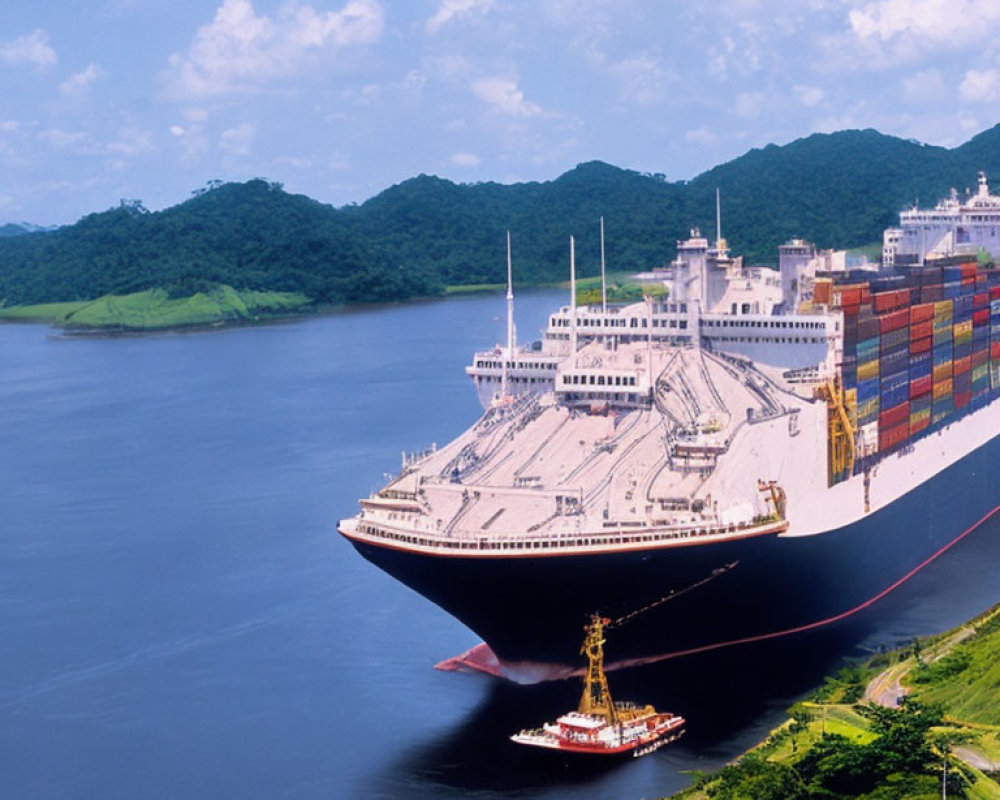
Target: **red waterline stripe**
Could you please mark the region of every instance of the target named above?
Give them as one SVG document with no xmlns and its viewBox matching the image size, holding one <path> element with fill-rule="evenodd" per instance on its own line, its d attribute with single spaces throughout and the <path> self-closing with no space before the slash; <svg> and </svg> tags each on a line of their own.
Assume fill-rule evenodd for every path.
<svg viewBox="0 0 1000 800">
<path fill-rule="evenodd" d="M 675 658 L 710 651 L 727 647 L 772 639 L 803 632 L 841 621 L 873 605 L 902 585 L 1000 511 L 1000 506 L 996 506 L 971 526 L 893 583 L 869 599 L 851 609 L 828 618 L 800 626 L 742 638 L 725 641 L 660 655 L 618 661 L 608 665 L 608 669 L 617 669 L 644 665 Z"/>
</svg>

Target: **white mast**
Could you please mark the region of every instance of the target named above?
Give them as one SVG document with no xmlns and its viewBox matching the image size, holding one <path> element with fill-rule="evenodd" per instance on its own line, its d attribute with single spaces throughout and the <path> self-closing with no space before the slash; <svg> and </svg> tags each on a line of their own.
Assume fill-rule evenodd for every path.
<svg viewBox="0 0 1000 800">
<path fill-rule="evenodd" d="M 575 246 L 574 239 L 571 235 L 570 240 L 570 278 L 571 300 L 571 355 L 575 356 L 577 348 L 576 305 L 575 253 Z"/>
<path fill-rule="evenodd" d="M 501 397 L 505 399 L 508 395 L 508 363 L 513 356 L 514 347 L 513 312 L 512 271 L 510 233 L 508 229 L 507 234 L 507 292 L 506 296 L 507 308 L 507 327 L 506 346 L 503 356 L 501 379 Z"/>
<path fill-rule="evenodd" d="M 606 286 L 605 263 L 604 220 L 602 215 L 600 221 L 601 266 L 602 302 L 602 316 L 606 322 L 607 310 L 607 297 Z"/>
<path fill-rule="evenodd" d="M 721 234 L 721 214 L 720 191 L 718 187 L 716 189 L 716 216 L 717 228 L 716 247 L 721 249 L 721 243 L 722 239 Z"/>
</svg>

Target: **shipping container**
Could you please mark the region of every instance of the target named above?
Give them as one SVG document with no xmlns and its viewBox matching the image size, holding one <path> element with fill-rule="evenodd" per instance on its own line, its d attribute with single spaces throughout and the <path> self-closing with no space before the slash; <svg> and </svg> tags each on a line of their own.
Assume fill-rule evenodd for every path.
<svg viewBox="0 0 1000 800">
<path fill-rule="evenodd" d="M 858 405 L 857 416 L 859 424 L 863 424 L 875 421 L 877 421 L 879 410 L 879 399 L 876 395 L 875 397 L 864 401 L 859 400 Z"/>
<path fill-rule="evenodd" d="M 953 315 L 953 304 L 951 300 L 943 300 L 934 303 L 934 317 L 935 321 L 942 320 L 951 320 Z"/>
<path fill-rule="evenodd" d="M 929 375 L 913 378 L 911 376 L 909 394 L 911 401 L 918 397 L 929 395 L 932 389 L 932 377 Z"/>
<path fill-rule="evenodd" d="M 933 337 L 926 337 L 921 339 L 911 340 L 910 345 L 910 349 L 911 353 L 926 353 L 931 351 L 933 347 Z"/>
<path fill-rule="evenodd" d="M 880 332 L 880 323 L 878 317 L 870 316 L 859 316 L 857 320 L 858 340 L 867 340 L 878 337 Z"/>
<path fill-rule="evenodd" d="M 971 389 L 960 392 L 956 392 L 954 396 L 954 403 L 956 410 L 966 407 L 969 403 L 971 399 Z"/>
<path fill-rule="evenodd" d="M 859 380 L 856 387 L 857 395 L 857 402 L 860 403 L 879 397 L 880 383 L 877 377 L 876 378 L 867 380 Z"/>
<path fill-rule="evenodd" d="M 939 364 L 937 364 L 933 367 L 932 378 L 934 384 L 938 384 L 950 379 L 953 375 L 953 362 L 950 360 Z"/>
<path fill-rule="evenodd" d="M 911 413 L 909 423 L 910 433 L 911 437 L 929 428 L 931 421 L 931 409 L 930 408 L 915 413 Z"/>
<path fill-rule="evenodd" d="M 977 292 L 974 296 L 973 308 L 976 310 L 985 309 L 989 309 L 989 296 L 987 292 Z"/>
<path fill-rule="evenodd" d="M 907 370 L 902 371 L 888 376 L 883 376 L 880 382 L 880 408 L 885 409 L 894 407 L 909 400 L 909 378 Z"/>
<path fill-rule="evenodd" d="M 859 362 L 872 360 L 878 358 L 880 353 L 880 340 L 877 335 L 876 337 L 860 340 L 857 343 L 855 348 Z"/>
<path fill-rule="evenodd" d="M 910 340 L 912 340 L 933 336 L 933 319 L 919 322 L 911 322 L 909 329 Z"/>
<path fill-rule="evenodd" d="M 894 427 L 904 422 L 908 421 L 910 412 L 910 403 L 907 401 L 896 406 L 889 408 L 882 407 L 879 414 L 879 428 L 882 429 Z"/>
<path fill-rule="evenodd" d="M 971 356 L 971 363 L 973 368 L 984 364 L 988 361 L 989 355 L 988 348 L 982 348 L 984 349 L 974 350 Z"/>
<path fill-rule="evenodd" d="M 972 383 L 974 388 L 978 382 L 980 384 L 985 381 L 988 386 L 989 376 L 988 364 L 984 363 L 971 368 Z"/>
<path fill-rule="evenodd" d="M 909 428 L 908 419 L 904 422 L 890 429 L 883 429 L 880 425 L 879 434 L 879 452 L 888 452 L 899 447 L 906 442 L 909 436 Z"/>
<path fill-rule="evenodd" d="M 953 383 L 951 379 L 940 382 L 934 382 L 932 390 L 932 395 L 935 402 L 943 398 L 951 396 L 953 393 Z"/>
<path fill-rule="evenodd" d="M 879 361 L 876 357 L 876 359 L 864 362 L 859 362 L 857 368 L 857 377 L 859 384 L 865 381 L 879 378 Z"/>
<path fill-rule="evenodd" d="M 971 356 L 965 356 L 965 357 L 953 359 L 953 373 L 955 376 L 971 371 Z"/>
<path fill-rule="evenodd" d="M 910 293 L 908 289 L 901 289 L 899 290 L 885 291 L 872 294 L 872 302 L 874 310 L 879 313 L 896 310 L 908 307 L 910 302 Z"/>
<path fill-rule="evenodd" d="M 911 414 L 918 411 L 931 409 L 932 403 L 932 394 L 928 392 L 910 400 L 910 410 Z"/>
<path fill-rule="evenodd" d="M 943 300 L 943 286 L 939 283 L 928 285 L 921 286 L 920 297 L 922 303 L 931 303 Z"/>
<path fill-rule="evenodd" d="M 917 354 L 911 354 L 909 360 L 909 370 L 911 379 L 913 378 L 931 374 L 933 365 L 932 352 L 928 352 Z"/>
<path fill-rule="evenodd" d="M 879 346 L 882 354 L 900 347 L 904 347 L 908 348 L 908 344 L 911 337 L 911 333 L 909 327 L 903 327 L 880 335 Z"/>
<path fill-rule="evenodd" d="M 989 324 L 990 316 L 990 311 L 986 308 L 974 311 L 972 319 L 974 326 L 986 326 Z"/>
<path fill-rule="evenodd" d="M 957 342 L 953 345 L 953 358 L 963 358 L 971 355 L 972 349 L 972 343 L 970 339 L 969 341 Z"/>
<path fill-rule="evenodd" d="M 883 376 L 893 374 L 902 371 L 906 371 L 909 365 L 909 350 L 907 346 L 903 349 L 885 353 L 879 360 L 879 374 Z"/>
<path fill-rule="evenodd" d="M 911 326 L 916 323 L 928 322 L 934 319 L 934 303 L 922 303 L 910 306 L 910 322 Z"/>
</svg>

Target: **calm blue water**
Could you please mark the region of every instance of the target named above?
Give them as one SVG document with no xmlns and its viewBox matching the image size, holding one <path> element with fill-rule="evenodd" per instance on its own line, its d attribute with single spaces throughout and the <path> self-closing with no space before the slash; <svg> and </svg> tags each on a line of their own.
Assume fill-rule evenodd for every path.
<svg viewBox="0 0 1000 800">
<path fill-rule="evenodd" d="M 999 599 L 1000 529 L 985 530 L 852 627 L 617 674 L 615 692 L 681 711 L 692 721 L 684 742 L 631 764 L 569 766 L 506 742 L 511 732 L 551 717 L 576 703 L 577 686 L 567 683 L 518 688 L 478 676 L 439 673 L 430 665 L 477 642 L 466 628 L 364 562 L 333 529 L 399 463 L 400 453 L 448 440 L 474 421 L 479 409 L 462 369 L 474 348 L 502 339 L 503 299 L 489 296 L 354 312 L 280 325 L 194 334 L 112 339 L 65 339 L 40 326 L 0 325 L 0 794 L 12 798 L 447 798 L 470 797 L 624 798 L 663 795 L 688 783 L 683 769 L 714 767 L 738 753 L 777 720 L 783 708 L 843 656 L 956 623 Z M 518 298 L 520 338 L 531 339 L 562 295 L 547 290 Z"/>
</svg>

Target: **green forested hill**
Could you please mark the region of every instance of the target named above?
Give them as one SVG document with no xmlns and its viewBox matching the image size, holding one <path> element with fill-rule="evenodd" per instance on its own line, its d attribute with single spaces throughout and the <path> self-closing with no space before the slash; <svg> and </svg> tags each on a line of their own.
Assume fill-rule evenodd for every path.
<svg viewBox="0 0 1000 800">
<path fill-rule="evenodd" d="M 515 279 L 523 283 L 563 280 L 568 272 L 568 236 L 576 236 L 578 273 L 595 275 L 599 267 L 598 218 L 605 217 L 608 266 L 615 270 L 643 269 L 669 262 L 677 242 L 694 226 L 713 233 L 716 187 L 722 191 L 723 232 L 733 249 L 755 262 L 774 263 L 778 244 L 796 235 L 824 247 L 849 247 L 877 241 L 901 208 L 916 201 L 928 206 L 954 188 L 974 187 L 978 169 L 1000 178 L 1000 125 L 950 150 L 886 136 L 872 130 L 818 134 L 784 145 L 755 149 L 688 182 L 674 182 L 597 162 L 584 163 L 550 182 L 507 185 L 488 183 L 464 185 L 424 175 L 402 182 L 362 204 L 335 209 L 262 180 L 211 186 L 175 207 L 151 214 L 134 201 L 54 231 L 0 238 L 0 301 L 8 305 L 86 299 L 163 287 L 175 297 L 223 284 L 240 289 L 302 292 L 316 301 L 337 303 L 397 299 L 440 292 L 446 284 L 502 283 L 505 275 L 504 231 L 512 231 Z"/>
</svg>

